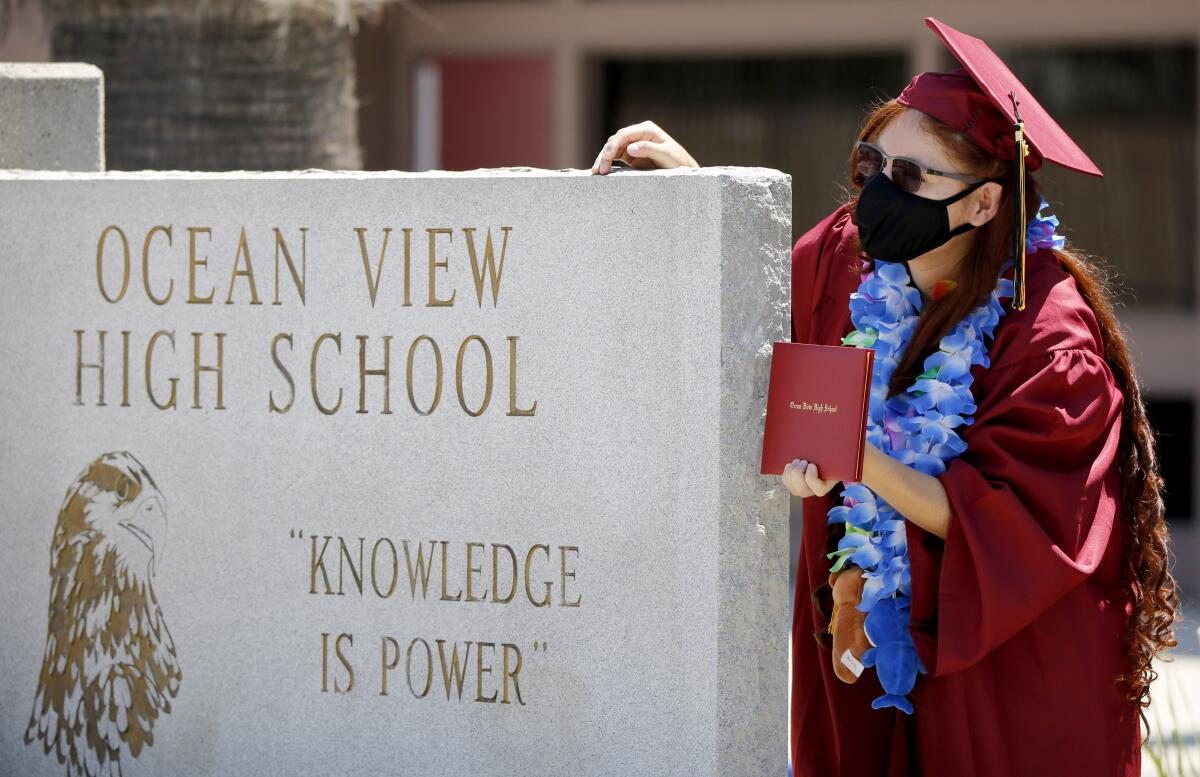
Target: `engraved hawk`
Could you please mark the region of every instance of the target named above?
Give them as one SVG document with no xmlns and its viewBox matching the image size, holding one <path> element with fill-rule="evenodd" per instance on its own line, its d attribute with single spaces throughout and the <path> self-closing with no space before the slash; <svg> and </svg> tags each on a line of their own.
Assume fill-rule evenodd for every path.
<svg viewBox="0 0 1200 777">
<path fill-rule="evenodd" d="M 53 752 L 70 777 L 119 777 L 123 754 L 135 758 L 154 741 L 152 730 L 159 714 L 171 712 L 170 698 L 177 696 L 181 677 L 174 646 L 152 585 L 156 564 L 160 563 L 166 537 L 165 499 L 144 466 L 127 451 L 105 453 L 90 464 L 67 490 L 51 543 L 49 620 L 43 661 L 30 720 L 23 738 L 27 745 L 41 739 L 45 754 Z"/>
</svg>

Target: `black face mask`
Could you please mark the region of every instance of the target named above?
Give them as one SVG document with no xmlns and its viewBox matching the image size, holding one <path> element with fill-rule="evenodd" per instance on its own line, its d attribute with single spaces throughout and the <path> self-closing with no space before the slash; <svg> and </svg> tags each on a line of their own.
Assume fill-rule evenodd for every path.
<svg viewBox="0 0 1200 777">
<path fill-rule="evenodd" d="M 949 220 L 947 206 L 962 199 L 987 181 L 980 181 L 945 199 L 932 200 L 902 190 L 881 170 L 870 177 L 860 193 L 854 215 L 862 247 L 872 257 L 887 261 L 905 262 L 940 246 L 955 236 L 976 227 L 968 222 L 953 230 L 949 229 Z"/>
</svg>

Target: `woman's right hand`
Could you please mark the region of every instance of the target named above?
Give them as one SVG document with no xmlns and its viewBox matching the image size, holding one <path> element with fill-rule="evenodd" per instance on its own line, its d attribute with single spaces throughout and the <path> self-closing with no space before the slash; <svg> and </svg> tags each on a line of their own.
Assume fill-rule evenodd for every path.
<svg viewBox="0 0 1200 777">
<path fill-rule="evenodd" d="M 676 141 L 652 121 L 644 121 L 638 124 L 625 127 L 610 136 L 598 155 L 591 169 L 593 174 L 606 174 L 611 170 L 613 159 L 618 159 L 636 169 L 646 170 L 655 168 L 700 167 L 691 155 Z"/>
<path fill-rule="evenodd" d="M 820 478 L 816 464 L 803 459 L 796 459 L 786 464 L 782 475 L 782 482 L 792 495 L 801 497 L 822 496 L 829 492 L 837 484 L 837 480 Z"/>
</svg>

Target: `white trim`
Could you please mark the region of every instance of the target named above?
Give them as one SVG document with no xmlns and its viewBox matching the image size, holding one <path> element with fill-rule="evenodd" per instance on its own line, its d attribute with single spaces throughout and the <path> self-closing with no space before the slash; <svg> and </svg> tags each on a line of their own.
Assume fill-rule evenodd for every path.
<svg viewBox="0 0 1200 777">
<path fill-rule="evenodd" d="M 419 61 L 413 72 L 413 171 L 440 169 L 442 163 L 440 142 L 441 138 L 441 66 L 434 58 L 426 57 Z"/>
</svg>

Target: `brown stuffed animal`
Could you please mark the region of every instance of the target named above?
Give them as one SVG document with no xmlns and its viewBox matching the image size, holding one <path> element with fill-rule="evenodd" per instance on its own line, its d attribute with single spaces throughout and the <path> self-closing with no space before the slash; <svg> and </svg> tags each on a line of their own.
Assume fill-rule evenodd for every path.
<svg viewBox="0 0 1200 777">
<path fill-rule="evenodd" d="M 832 588 L 833 609 L 828 630 L 833 638 L 832 654 L 835 674 L 842 682 L 855 683 L 862 672 L 861 656 L 873 645 L 868 639 L 864 628 L 866 613 L 857 610 L 865 583 L 864 573 L 861 568 L 849 566 L 830 574 L 829 581 Z"/>
</svg>

